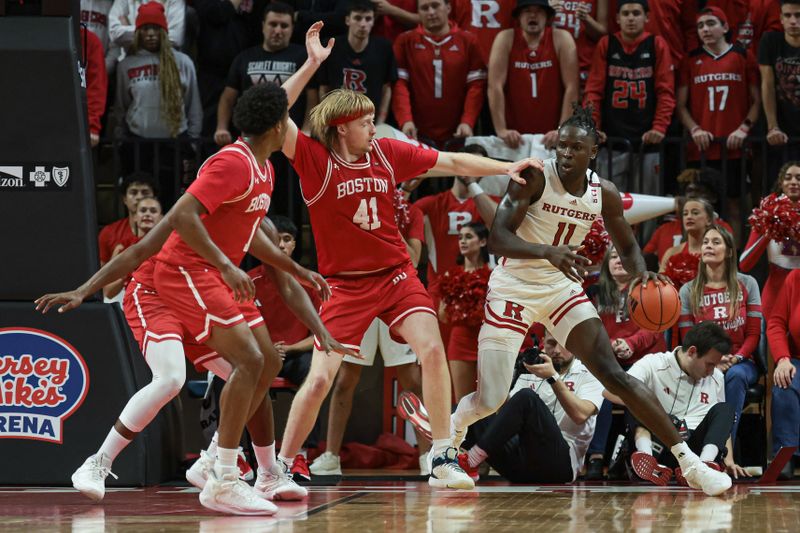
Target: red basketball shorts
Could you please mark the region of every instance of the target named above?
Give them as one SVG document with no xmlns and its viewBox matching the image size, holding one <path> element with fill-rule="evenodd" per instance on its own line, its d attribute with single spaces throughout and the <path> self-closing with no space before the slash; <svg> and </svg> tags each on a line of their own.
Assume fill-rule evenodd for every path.
<svg viewBox="0 0 800 533">
<path fill-rule="evenodd" d="M 418 277 L 416 270 L 410 262 L 378 273 L 366 275 L 341 277 L 331 276 L 327 280 L 331 288 L 332 295 L 329 301 L 323 303 L 320 310 L 320 316 L 327 329 L 336 340 L 347 347 L 358 350 L 365 333 L 376 316 L 388 325 L 393 339 L 401 343 L 406 342 L 393 331 L 410 314 L 424 312 L 436 316 L 431 299 Z M 314 345 L 319 348 L 317 338 Z"/>
<path fill-rule="evenodd" d="M 263 324 L 263 318 L 252 301 L 239 304 L 234 299 L 233 293 L 223 280 L 219 272 L 212 269 L 189 270 L 159 262 L 155 270 L 155 288 L 162 301 L 175 315 L 188 333 L 190 338 L 199 343 L 204 343 L 210 336 L 212 327 L 230 328 L 245 321 L 251 328 Z"/>
</svg>

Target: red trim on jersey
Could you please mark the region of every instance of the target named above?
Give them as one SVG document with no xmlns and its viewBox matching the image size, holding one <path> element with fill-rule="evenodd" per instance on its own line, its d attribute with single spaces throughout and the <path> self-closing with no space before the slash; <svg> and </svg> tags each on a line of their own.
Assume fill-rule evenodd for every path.
<svg viewBox="0 0 800 533">
<path fill-rule="evenodd" d="M 572 309 L 577 306 L 583 303 L 591 303 L 587 297 L 582 299 L 574 302 L 568 307 L 552 322 L 555 327 L 562 318 Z"/>
<path fill-rule="evenodd" d="M 485 323 L 497 328 L 506 329 L 522 334 L 523 336 L 527 334 L 527 329 L 523 329 L 508 325 L 494 322 L 487 318 L 485 318 L 484 321 Z"/>
</svg>

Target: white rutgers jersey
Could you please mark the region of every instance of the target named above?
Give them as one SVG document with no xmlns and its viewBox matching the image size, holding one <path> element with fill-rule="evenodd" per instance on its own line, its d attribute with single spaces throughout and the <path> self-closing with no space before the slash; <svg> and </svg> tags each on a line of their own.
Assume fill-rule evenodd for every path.
<svg viewBox="0 0 800 533">
<path fill-rule="evenodd" d="M 564 245 L 580 245 L 596 219 L 602 214 L 602 196 L 599 176 L 588 168 L 586 172 L 588 184 L 583 197 L 575 197 L 567 192 L 561 182 L 556 169 L 556 158 L 544 160 L 544 171 L 545 185 L 540 199 L 528 207 L 525 218 L 516 232 L 517 236 L 531 243 L 559 246 Z M 538 284 L 549 284 L 564 278 L 564 274 L 545 259 L 518 259 L 502 258 L 499 268 L 522 280 Z"/>
</svg>

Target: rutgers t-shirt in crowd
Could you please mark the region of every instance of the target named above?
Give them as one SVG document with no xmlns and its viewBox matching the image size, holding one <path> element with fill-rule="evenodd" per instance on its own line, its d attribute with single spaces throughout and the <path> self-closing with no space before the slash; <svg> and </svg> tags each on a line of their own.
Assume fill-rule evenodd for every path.
<svg viewBox="0 0 800 533">
<path fill-rule="evenodd" d="M 240 94 L 253 85 L 264 83 L 271 83 L 282 85 L 300 68 L 307 58 L 305 47 L 295 44 L 290 44 L 287 48 L 274 52 L 267 52 L 261 45 L 246 49 L 236 56 L 230 68 L 226 82 L 226 86 L 237 90 Z M 300 127 L 303 122 L 306 105 L 305 91 L 303 91 L 297 101 L 290 110 L 290 117 Z"/>
<path fill-rule="evenodd" d="M 500 31 L 512 27 L 514 22 L 512 13 L 516 0 L 450 0 L 451 8 L 451 19 L 457 23 L 459 27 L 471 33 L 476 36 L 483 63 L 488 65 L 491 50 L 495 37 Z"/>
<path fill-rule="evenodd" d="M 379 37 L 371 37 L 365 49 L 359 53 L 353 50 L 345 34 L 337 38 L 330 56 L 321 66 L 317 74 L 318 85 L 325 85 L 331 90 L 339 88 L 343 88 L 366 94 L 374 104 L 377 112 L 380 108 L 384 83 L 394 83 L 397 79 L 397 66 L 391 43 L 386 39 Z"/>
<path fill-rule="evenodd" d="M 766 66 L 772 66 L 774 71 L 778 126 L 790 137 L 800 136 L 800 48 L 795 48 L 787 43 L 782 32 L 768 32 L 763 35 L 759 46 L 758 57 L 758 64 Z"/>
</svg>

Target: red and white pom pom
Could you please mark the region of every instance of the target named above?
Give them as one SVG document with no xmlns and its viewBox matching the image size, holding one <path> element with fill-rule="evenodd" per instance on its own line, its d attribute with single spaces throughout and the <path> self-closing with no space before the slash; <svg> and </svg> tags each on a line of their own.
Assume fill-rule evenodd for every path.
<svg viewBox="0 0 800 533">
<path fill-rule="evenodd" d="M 754 230 L 772 240 L 779 241 L 800 240 L 800 204 L 793 202 L 783 195 L 771 194 L 763 198 L 758 208 L 754 209 L 748 220 Z"/>
</svg>

